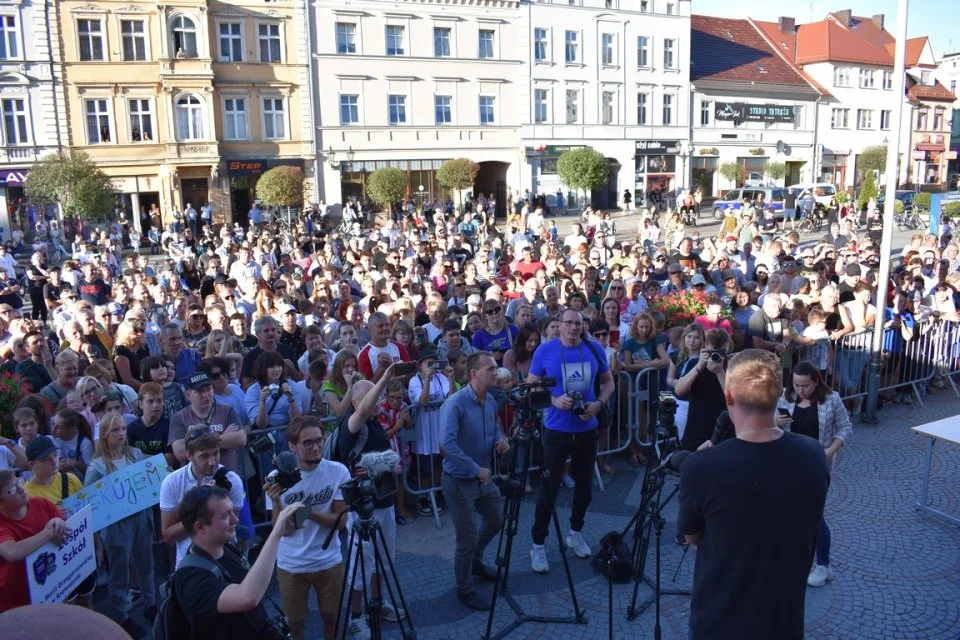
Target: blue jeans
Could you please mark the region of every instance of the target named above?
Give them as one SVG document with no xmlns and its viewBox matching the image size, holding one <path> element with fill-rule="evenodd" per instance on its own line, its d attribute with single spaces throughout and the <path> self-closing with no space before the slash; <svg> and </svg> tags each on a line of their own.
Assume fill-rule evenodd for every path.
<svg viewBox="0 0 960 640">
<path fill-rule="evenodd" d="M 838 363 L 835 365 L 840 379 L 841 389 L 841 393 L 848 392 L 857 392 L 859 387 L 862 374 L 870 358 L 870 352 L 865 350 L 853 349 L 842 349 L 838 357 Z"/>
<path fill-rule="evenodd" d="M 829 556 L 831 540 L 830 528 L 822 516 L 820 523 L 820 528 L 816 545 L 816 564 L 823 566 L 829 566 Z"/>
</svg>

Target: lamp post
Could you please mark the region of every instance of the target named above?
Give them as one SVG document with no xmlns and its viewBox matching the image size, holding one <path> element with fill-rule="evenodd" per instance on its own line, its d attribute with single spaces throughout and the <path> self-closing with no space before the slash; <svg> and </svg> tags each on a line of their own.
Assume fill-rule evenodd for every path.
<svg viewBox="0 0 960 640">
<path fill-rule="evenodd" d="M 689 151 L 687 147 L 687 143 L 684 141 L 680 141 L 679 146 L 678 156 L 681 160 L 682 176 L 680 188 L 685 189 L 688 183 L 687 176 L 687 168 L 686 161 L 689 155 Z"/>
<path fill-rule="evenodd" d="M 327 157 L 328 163 L 331 168 L 335 170 L 339 169 L 339 163 L 336 159 L 336 153 L 331 146 L 327 151 Z"/>
</svg>

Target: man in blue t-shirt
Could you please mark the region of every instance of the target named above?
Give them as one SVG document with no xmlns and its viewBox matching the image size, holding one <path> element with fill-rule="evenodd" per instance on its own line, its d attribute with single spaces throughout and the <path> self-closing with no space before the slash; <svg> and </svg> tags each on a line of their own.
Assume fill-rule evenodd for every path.
<svg viewBox="0 0 960 640">
<path fill-rule="evenodd" d="M 561 316 L 560 338 L 540 344 L 534 353 L 527 381 L 534 382 L 542 378 L 554 378 L 557 384 L 550 388 L 552 406 L 546 409 L 543 459 L 544 469 L 548 471 L 537 503 L 532 533 L 531 566 L 536 573 L 549 572 L 544 545 L 567 459 L 571 459 L 570 474 L 575 483 L 570 526 L 565 542 L 580 558 L 589 558 L 592 552 L 582 536 L 585 512 L 592 498 L 592 479 L 598 439 L 596 417 L 614 392 L 615 386 L 603 347 L 597 342 L 583 339 L 584 320 L 579 311 L 565 310 Z"/>
</svg>

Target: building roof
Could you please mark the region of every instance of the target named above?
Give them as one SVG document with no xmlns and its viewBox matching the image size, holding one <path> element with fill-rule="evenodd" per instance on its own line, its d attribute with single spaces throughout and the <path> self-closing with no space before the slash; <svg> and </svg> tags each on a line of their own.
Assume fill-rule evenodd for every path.
<svg viewBox="0 0 960 640">
<path fill-rule="evenodd" d="M 709 79 L 817 89 L 800 71 L 776 52 L 766 38 L 749 20 L 723 18 L 693 14 L 691 22 L 691 81 Z"/>
<path fill-rule="evenodd" d="M 800 25 L 797 31 L 797 50 L 795 60 L 800 65 L 829 61 L 838 62 L 845 62 L 883 66 L 893 66 L 894 56 L 886 50 L 885 43 L 875 44 L 880 39 L 874 31 L 878 30 L 877 26 L 868 19 L 872 29 L 865 27 L 856 30 L 828 17 L 821 21 Z"/>
<path fill-rule="evenodd" d="M 797 39 L 795 27 L 787 32 L 782 31 L 779 23 L 758 21 L 750 19 L 755 28 L 765 37 L 770 45 L 813 86 L 824 96 L 830 95 L 829 91 L 795 64 Z"/>
<path fill-rule="evenodd" d="M 883 48 L 888 44 L 895 42 L 895 38 L 883 28 L 883 15 L 878 15 L 879 25 L 872 17 L 853 16 L 850 11 L 831 12 L 826 18 L 847 29 L 874 47 Z"/>
<path fill-rule="evenodd" d="M 907 78 L 908 85 L 913 84 L 907 88 L 907 95 L 910 100 L 932 100 L 952 102 L 957 99 L 955 95 L 943 85 L 939 81 L 935 81 L 934 85 L 925 85 L 917 83 L 908 73 Z"/>
</svg>

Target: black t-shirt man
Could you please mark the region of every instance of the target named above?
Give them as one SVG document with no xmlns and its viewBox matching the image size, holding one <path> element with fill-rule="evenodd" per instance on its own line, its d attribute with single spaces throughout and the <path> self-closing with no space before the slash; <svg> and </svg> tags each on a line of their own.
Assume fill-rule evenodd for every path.
<svg viewBox="0 0 960 640">
<path fill-rule="evenodd" d="M 680 532 L 687 535 L 701 534 L 695 566 L 689 632 L 690 640 L 742 640 L 746 638 L 775 638 L 779 640 L 802 640 L 804 633 L 804 600 L 830 478 L 826 458 L 817 440 L 785 432 L 779 439 L 759 444 L 735 438 L 690 456 L 681 467 L 678 522 Z"/>
<path fill-rule="evenodd" d="M 359 453 L 380 452 L 391 449 L 390 441 L 379 422 L 378 416 L 374 415 L 367 419 L 365 426 L 367 433 L 367 441 Z M 347 466 L 352 476 L 356 476 L 357 467 L 345 459 L 360 436 L 361 431 L 355 434 L 349 432 L 348 422 L 349 415 L 341 420 L 338 432 L 338 447 L 342 458 L 340 462 Z M 395 493 L 382 500 L 373 500 L 373 508 L 386 508 L 395 505 Z"/>
</svg>

